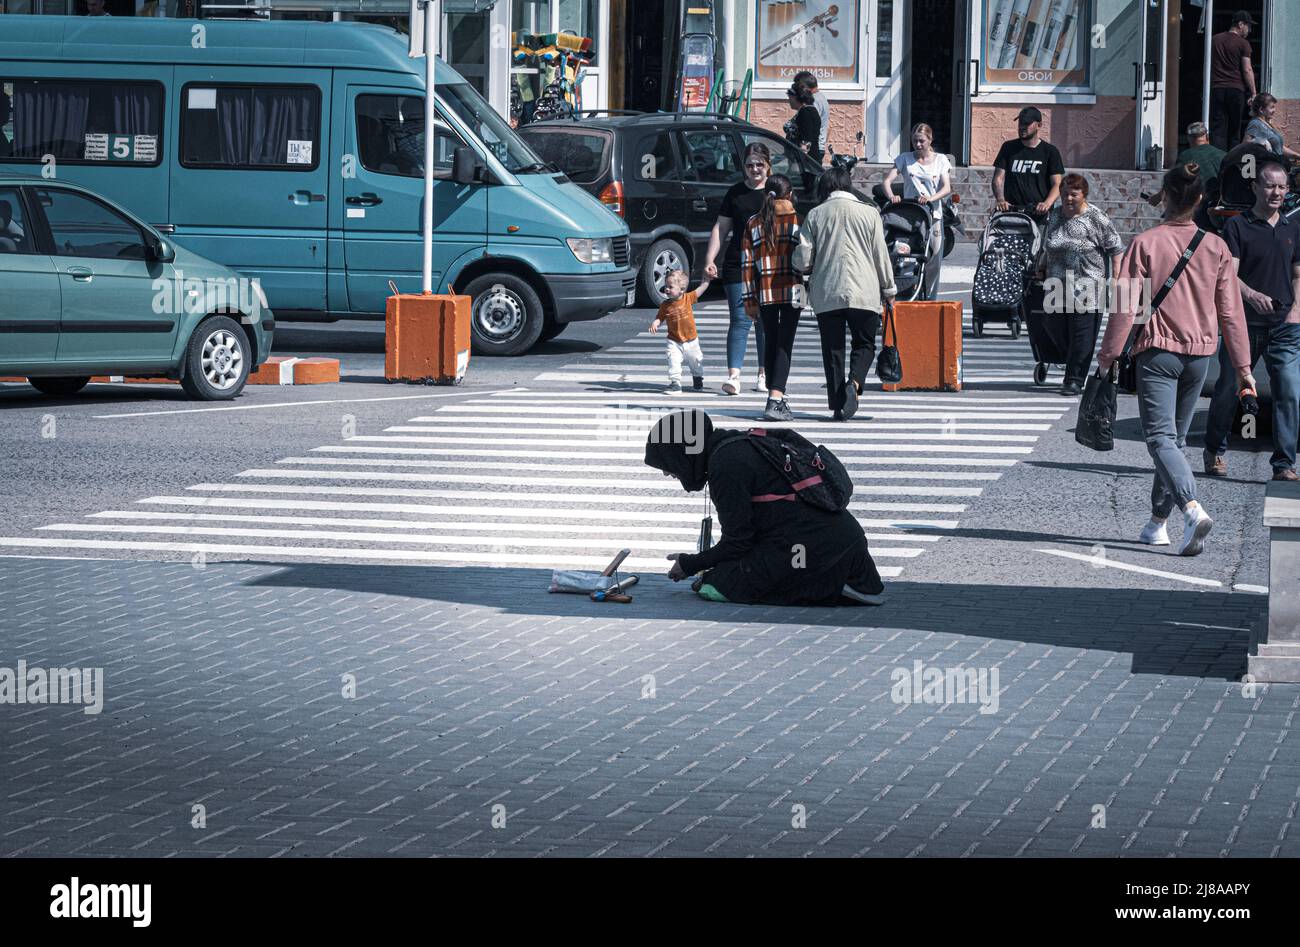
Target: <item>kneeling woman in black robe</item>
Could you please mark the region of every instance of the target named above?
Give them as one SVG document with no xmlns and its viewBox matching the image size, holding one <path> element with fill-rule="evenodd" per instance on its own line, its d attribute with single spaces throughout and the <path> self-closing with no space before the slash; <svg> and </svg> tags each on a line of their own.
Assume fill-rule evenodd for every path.
<svg viewBox="0 0 1300 947">
<path fill-rule="evenodd" d="M 757 452 L 743 432 L 713 429 L 712 422 L 702 410 L 666 414 L 653 428 L 646 444 L 646 464 L 678 479 L 689 493 L 708 488 L 722 530 L 722 541 L 700 554 L 675 554 L 669 577 L 676 581 L 703 572 L 695 590 L 705 599 L 742 603 L 786 605 L 882 604 L 884 590 L 860 524 L 849 511 L 827 512 L 795 498 L 772 502 L 768 498 L 791 494 L 791 484 Z"/>
</svg>

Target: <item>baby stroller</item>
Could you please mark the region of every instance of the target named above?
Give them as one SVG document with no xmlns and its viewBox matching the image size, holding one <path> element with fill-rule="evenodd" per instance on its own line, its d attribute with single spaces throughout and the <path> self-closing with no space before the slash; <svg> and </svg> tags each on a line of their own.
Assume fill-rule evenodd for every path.
<svg viewBox="0 0 1300 947">
<path fill-rule="evenodd" d="M 881 213 L 883 234 L 888 250 L 897 289 L 897 300 L 912 301 L 920 297 L 924 288 L 926 267 L 930 252 L 930 243 L 933 233 L 933 214 L 930 208 L 912 201 L 886 204 Z"/>
<path fill-rule="evenodd" d="M 1036 260 L 1041 247 L 1041 232 L 1036 222 L 1024 212 L 1009 211 L 995 214 L 991 217 L 981 240 L 979 258 L 974 278 L 972 324 L 975 337 L 983 336 L 983 325 L 988 322 L 1008 323 L 1013 338 L 1019 338 L 1026 319 L 1026 297 Z"/>
</svg>

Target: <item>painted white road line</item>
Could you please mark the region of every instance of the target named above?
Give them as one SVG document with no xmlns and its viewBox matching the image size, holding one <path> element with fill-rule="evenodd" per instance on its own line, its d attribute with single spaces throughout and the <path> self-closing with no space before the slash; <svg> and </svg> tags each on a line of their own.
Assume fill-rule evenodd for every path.
<svg viewBox="0 0 1300 947">
<path fill-rule="evenodd" d="M 855 442 L 829 438 L 818 438 L 819 442 L 835 450 L 838 456 L 841 450 L 868 449 L 877 452 L 908 452 L 993 453 L 1027 455 L 1032 453 L 1033 447 L 986 445 L 961 445 L 957 444 L 907 445 L 880 443 L 874 440 Z M 475 437 L 400 435 L 359 435 L 348 440 L 370 443 L 415 444 L 483 444 L 486 439 Z M 507 438 L 491 438 L 490 443 L 525 447 L 594 447 L 592 439 L 576 438 L 558 438 L 540 439 L 511 437 Z M 637 442 L 609 439 L 611 446 L 622 444 L 628 446 Z M 845 456 L 839 458 L 847 463 Z"/>
<path fill-rule="evenodd" d="M 466 467 L 462 461 L 361 458 L 291 457 L 278 459 L 276 464 L 284 464 L 426 468 L 447 468 L 462 470 Z M 941 471 L 873 470 L 862 468 L 846 467 L 855 483 L 860 479 L 924 479 L 958 481 L 993 481 L 1001 478 L 1001 472 L 959 472 Z M 641 473 L 641 468 L 625 465 L 582 464 L 582 473 L 612 473 L 629 475 L 639 474 L 647 484 L 656 482 L 663 477 L 659 471 L 647 468 Z M 571 464 L 570 458 L 561 455 L 555 457 L 551 463 L 528 463 L 512 462 L 495 465 L 497 469 L 536 471 L 555 471 Z"/>
<path fill-rule="evenodd" d="M 1218 588 L 1222 587 L 1222 582 L 1174 573 L 1131 564 L 1104 557 L 1051 549 L 1039 549 L 1035 552 L 1056 556 L 1086 563 L 1095 568 L 1111 568 L 1158 577 L 1194 585 Z"/>
<path fill-rule="evenodd" d="M 239 477 L 271 479 L 326 480 L 487 484 L 528 487 L 582 487 L 591 491 L 585 495 L 597 499 L 609 497 L 621 500 L 633 499 L 623 494 L 607 492 L 631 489 L 674 492 L 681 492 L 681 485 L 675 480 L 661 477 L 657 480 L 598 478 L 531 477 L 521 482 L 519 477 L 472 474 L 468 475 L 375 471 L 272 469 L 251 469 L 238 473 Z M 981 495 L 982 488 L 917 486 L 900 484 L 880 486 L 855 484 L 855 494 L 874 495 L 972 497 Z"/>
<path fill-rule="evenodd" d="M 646 434 L 655 422 L 644 415 L 629 415 L 625 418 L 612 416 L 606 420 L 599 415 L 595 417 L 510 417 L 502 415 L 478 416 L 453 416 L 433 415 L 435 416 L 414 418 L 410 421 L 455 425 L 466 425 L 483 429 L 484 425 L 514 424 L 558 426 L 578 426 L 596 424 L 604 431 L 612 427 L 621 427 Z M 887 423 L 870 422 L 870 430 L 942 431 L 947 430 L 994 431 L 1046 431 L 1051 429 L 1051 424 L 1027 423 L 969 423 L 955 421 L 951 422 Z M 774 422 L 763 419 L 742 419 L 756 426 L 761 424 L 765 429 L 807 429 L 807 425 L 796 422 Z M 716 419 L 721 416 L 716 412 L 710 412 L 710 417 Z M 715 420 L 715 426 L 730 426 Z M 850 428 L 846 433 L 857 433 Z"/>
<path fill-rule="evenodd" d="M 495 491 L 419 489 L 415 488 L 375 488 L 351 486 L 256 484 L 244 483 L 209 483 L 187 487 L 190 491 L 214 493 L 268 493 L 298 495 L 339 495 L 449 499 L 572 503 L 585 497 L 581 494 Z M 959 514 L 965 512 L 967 506 L 960 504 L 853 502 L 854 510 Z M 630 505 L 687 505 L 698 508 L 699 497 L 647 497 L 620 496 L 608 498 Z"/>
<path fill-rule="evenodd" d="M 1269 587 L 1251 584 L 1239 583 L 1233 585 L 1233 591 L 1248 593 L 1261 594 L 1267 595 L 1269 592 Z"/>
<path fill-rule="evenodd" d="M 581 439 L 583 443 L 644 444 L 651 428 L 631 429 L 621 425 L 616 427 L 585 429 L 572 429 L 541 427 L 497 427 L 474 438 L 472 442 L 512 443 L 511 439 L 499 435 L 558 435 Z M 870 426 L 855 430 L 841 429 L 836 431 L 836 443 L 848 444 L 878 440 L 899 440 L 916 441 L 920 436 L 915 432 L 884 430 Z M 1035 435 L 965 433 L 955 428 L 948 428 L 951 432 L 928 436 L 946 443 L 967 441 L 972 442 L 1035 443 L 1040 439 Z M 463 435 L 471 432 L 463 428 L 446 428 L 439 426 L 396 425 L 383 428 L 386 433 L 414 433 L 444 435 Z M 469 439 L 458 436 L 444 438 L 450 443 L 465 443 Z M 832 442 L 826 439 L 827 446 Z"/>
<path fill-rule="evenodd" d="M 536 451 L 483 448 L 440 448 L 358 445 L 350 442 L 345 445 L 329 445 L 313 448 L 312 452 L 360 453 L 377 454 L 424 455 L 506 458 L 529 457 L 555 458 L 555 451 Z M 1019 462 L 1013 459 L 973 457 L 883 457 L 861 456 L 845 461 L 847 465 L 882 464 L 897 465 L 1010 467 Z M 564 456 L 576 460 L 599 459 L 624 459 L 643 462 L 643 451 L 578 452 L 567 450 Z"/>
<path fill-rule="evenodd" d="M 586 523 L 625 522 L 633 525 L 648 522 L 692 524 L 692 529 L 699 527 L 699 512 L 634 511 L 623 509 L 595 507 L 588 503 L 570 507 L 517 507 L 369 502 L 350 502 L 294 499 L 265 499 L 242 497 L 156 496 L 135 501 L 144 504 L 225 510 L 236 509 L 291 510 L 396 514 L 505 517 L 552 519 L 576 519 Z M 958 524 L 957 520 L 909 518 L 871 518 L 856 516 L 863 528 L 883 528 L 905 530 L 954 530 Z"/>
<path fill-rule="evenodd" d="M 891 405 L 862 399 L 859 410 L 867 413 L 870 419 L 897 420 L 984 420 L 988 421 L 1035 420 L 1057 421 L 1068 412 L 1063 406 L 1052 412 L 1043 408 L 1024 410 L 1009 410 L 1001 406 L 987 407 L 972 405 Z M 652 412 L 634 406 L 597 408 L 594 412 L 590 407 L 562 407 L 518 406 L 495 403 L 456 412 L 462 415 L 474 414 L 483 416 L 485 420 L 495 416 L 566 416 L 610 418 L 622 417 L 645 418 Z M 854 421 L 842 426 L 838 424 L 826 430 L 851 430 L 868 425 L 869 421 Z M 718 408 L 730 410 L 735 403 L 713 401 Z M 684 406 L 708 408 L 709 403 L 697 404 L 682 402 Z M 669 409 L 658 414 L 671 413 L 673 405 L 663 406 Z M 761 419 L 755 418 L 750 422 L 757 425 Z M 726 415 L 726 410 L 722 410 L 714 413 Z M 743 409 L 743 405 L 735 405 L 736 409 Z"/>
<path fill-rule="evenodd" d="M 580 533 L 588 537 L 607 536 L 631 540 L 646 536 L 675 536 L 690 546 L 697 537 L 699 531 L 692 526 L 668 527 L 608 525 L 602 528 L 587 524 L 570 524 L 502 522 L 435 520 L 406 520 L 220 513 L 190 513 L 166 511 L 110 511 L 89 514 L 91 519 L 118 519 L 153 522 L 178 520 L 203 523 L 239 523 L 300 526 L 342 526 L 351 528 L 409 530 L 440 530 L 453 529 L 462 531 L 556 533 Z M 936 543 L 941 537 L 933 534 L 883 533 L 867 533 L 869 541 Z M 482 544 L 489 545 L 499 542 L 489 537 Z"/>
<path fill-rule="evenodd" d="M 998 406 L 1008 408 L 1049 406 L 1062 411 L 1062 397 L 1020 396 L 1013 397 L 975 392 L 944 392 L 908 391 L 893 393 L 877 391 L 865 393 L 860 399 L 861 403 L 945 405 L 960 407 Z M 695 395 L 689 390 L 680 395 L 669 396 L 659 392 L 581 392 L 565 392 L 565 400 L 579 403 L 601 399 L 620 406 L 643 404 L 666 408 L 699 400 L 724 406 L 735 404 L 764 404 L 765 394 L 746 391 L 738 396 L 722 396 L 715 392 Z M 537 405 L 541 391 L 533 389 L 514 389 L 500 392 L 489 398 L 470 398 L 464 406 L 481 406 L 504 404 Z M 439 408 L 438 412 L 462 410 L 462 404 Z M 572 408 L 568 410 L 590 410 L 586 408 Z"/>
<path fill-rule="evenodd" d="M 472 392 L 467 390 L 412 395 L 388 396 L 347 399 L 321 399 L 262 404 L 229 405 L 194 408 L 147 411 L 100 415 L 92 415 L 96 419 L 111 419 L 180 414 L 283 408 L 327 404 L 342 404 L 415 400 L 438 398 L 463 397 L 472 395 L 488 394 L 488 392 Z"/>
</svg>

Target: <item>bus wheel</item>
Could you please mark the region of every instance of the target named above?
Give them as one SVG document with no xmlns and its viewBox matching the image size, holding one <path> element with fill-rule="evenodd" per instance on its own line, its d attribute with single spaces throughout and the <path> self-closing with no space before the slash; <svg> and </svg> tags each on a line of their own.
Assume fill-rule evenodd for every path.
<svg viewBox="0 0 1300 947">
<path fill-rule="evenodd" d="M 513 356 L 523 354 L 537 342 L 543 330 L 544 314 L 540 297 L 525 280 L 510 274 L 484 274 L 472 281 L 464 291 L 472 299 L 471 322 L 472 347 L 475 354 L 489 356 Z"/>
</svg>

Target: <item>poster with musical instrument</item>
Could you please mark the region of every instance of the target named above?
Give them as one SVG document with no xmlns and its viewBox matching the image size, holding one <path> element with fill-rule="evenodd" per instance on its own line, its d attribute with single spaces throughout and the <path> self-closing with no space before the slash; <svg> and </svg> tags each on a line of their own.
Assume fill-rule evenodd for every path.
<svg viewBox="0 0 1300 947">
<path fill-rule="evenodd" d="M 757 14 L 757 79 L 772 81 L 789 81 L 797 71 L 808 70 L 815 74 L 820 82 L 853 82 L 858 80 L 857 60 L 859 27 L 859 0 L 759 0 Z"/>
<path fill-rule="evenodd" d="M 995 86 L 1065 88 L 1087 86 L 1086 51 L 1092 24 L 1089 0 L 984 0 L 983 82 Z"/>
</svg>

